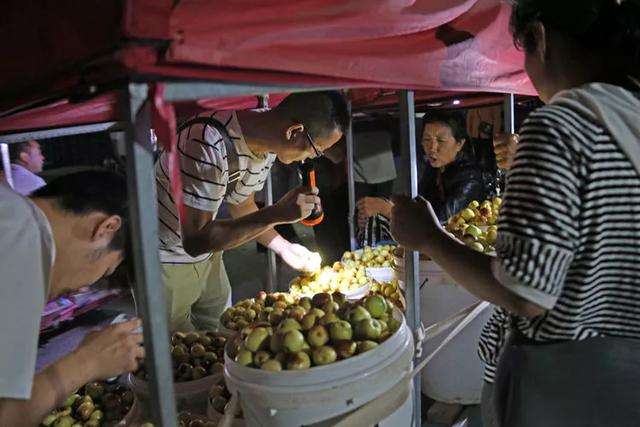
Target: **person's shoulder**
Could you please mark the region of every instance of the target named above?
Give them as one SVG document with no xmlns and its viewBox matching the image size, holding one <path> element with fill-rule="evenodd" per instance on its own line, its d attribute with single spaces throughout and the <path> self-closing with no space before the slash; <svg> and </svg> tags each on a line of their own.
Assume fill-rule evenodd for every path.
<svg viewBox="0 0 640 427">
<path fill-rule="evenodd" d="M 0 217 L 4 219 L 9 218 L 19 218 L 25 216 L 25 213 L 31 212 L 30 203 L 31 203 L 28 198 L 18 193 L 9 187 L 4 183 L 0 183 Z"/>
<path fill-rule="evenodd" d="M 601 126 L 579 112 L 567 105 L 551 103 L 541 107 L 532 112 L 523 123 L 523 128 L 529 127 L 542 126 L 550 131 L 562 134 L 570 133 L 584 135 L 593 135 L 602 132 Z"/>
<path fill-rule="evenodd" d="M 38 218 L 36 216 L 36 208 L 32 201 L 27 197 L 20 195 L 4 184 L 0 184 L 0 233 L 4 235 L 7 230 L 23 230 L 23 232 L 29 232 L 32 230 L 37 230 L 39 226 Z M 28 236 L 24 235 L 25 239 Z"/>
<path fill-rule="evenodd" d="M 211 140 L 211 138 L 218 139 L 222 136 L 220 130 L 224 128 L 228 131 L 235 115 L 234 111 L 221 111 L 209 110 L 201 113 L 186 120 L 181 124 L 179 134 L 187 136 L 191 139 L 206 141 Z"/>
</svg>

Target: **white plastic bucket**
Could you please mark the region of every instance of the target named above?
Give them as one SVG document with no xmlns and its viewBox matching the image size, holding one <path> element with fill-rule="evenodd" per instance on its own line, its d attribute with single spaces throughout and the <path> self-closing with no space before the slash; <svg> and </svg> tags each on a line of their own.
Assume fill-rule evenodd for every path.
<svg viewBox="0 0 640 427">
<path fill-rule="evenodd" d="M 380 421 L 377 425 L 379 427 L 390 427 L 411 426 L 415 424 L 412 422 L 414 414 L 414 390 L 412 387 L 411 392 L 401 407 L 387 417 Z"/>
<path fill-rule="evenodd" d="M 175 394 L 177 409 L 180 411 L 186 411 L 200 415 L 205 415 L 207 406 L 209 389 L 223 378 L 222 374 L 216 374 L 204 377 L 198 380 L 174 383 Z M 149 394 L 148 383 L 138 378 L 132 372 L 128 376 L 127 382 L 134 391 L 137 397 L 148 403 Z"/>
<path fill-rule="evenodd" d="M 477 346 L 481 331 L 491 314 L 491 310 L 487 310 L 476 318 L 437 354 L 421 373 L 422 392 L 437 401 L 467 405 L 479 403 L 483 381 L 484 366 L 477 354 Z M 420 290 L 421 320 L 426 328 L 451 316 L 479 300 L 459 285 L 434 262 L 420 259 L 420 282 L 424 284 Z M 443 341 L 447 334 L 443 334 L 423 343 L 423 354 L 430 354 Z M 405 277 L 402 258 L 394 262 L 394 273 L 403 286 Z"/>
<path fill-rule="evenodd" d="M 225 378 L 227 386 L 231 393 L 239 395 L 245 421 L 247 427 L 298 427 L 302 425 L 312 425 L 348 413 L 381 395 L 394 386 L 406 371 L 411 368 L 414 350 L 413 337 L 401 313 L 397 310 L 393 315 L 402 320 L 402 325 L 396 333 L 376 348 L 365 353 L 330 365 L 315 367 L 306 370 L 273 372 L 244 367 L 236 363 L 225 353 Z"/>
<path fill-rule="evenodd" d="M 399 408 L 381 420 L 376 423 L 376 427 L 409 427 L 413 425 L 412 421 L 414 413 L 413 408 L 414 408 L 413 403 L 413 387 L 412 387 L 408 396 Z M 349 414 L 345 414 L 327 420 L 309 425 L 309 427 L 333 427 L 339 422 L 344 420 Z M 234 425 L 233 427 L 243 427 Z"/>
</svg>

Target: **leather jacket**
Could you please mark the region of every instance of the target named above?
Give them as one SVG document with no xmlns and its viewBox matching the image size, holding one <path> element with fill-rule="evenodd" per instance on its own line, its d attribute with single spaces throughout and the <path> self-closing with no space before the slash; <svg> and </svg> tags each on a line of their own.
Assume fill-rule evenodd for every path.
<svg viewBox="0 0 640 427">
<path fill-rule="evenodd" d="M 480 166 L 471 155 L 461 151 L 455 160 L 441 171 L 433 168 L 427 163 L 419 189 L 420 194 L 431 203 L 437 216 L 441 223 L 446 223 L 451 216 L 465 208 L 471 201 L 476 200 L 480 202 L 486 198 L 486 191 Z"/>
</svg>

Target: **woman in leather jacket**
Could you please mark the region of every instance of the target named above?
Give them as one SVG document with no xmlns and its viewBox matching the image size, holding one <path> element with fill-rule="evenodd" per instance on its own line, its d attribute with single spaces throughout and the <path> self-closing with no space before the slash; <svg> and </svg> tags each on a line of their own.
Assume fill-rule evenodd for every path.
<svg viewBox="0 0 640 427">
<path fill-rule="evenodd" d="M 425 116 L 421 143 L 425 153 L 425 158 L 427 165 L 419 186 L 419 193 L 431 203 L 437 216 L 441 223 L 446 223 L 449 218 L 466 207 L 473 200 L 481 201 L 485 198 L 486 192 L 482 176 L 482 169 L 474 157 L 466 133 L 464 123 L 460 116 L 455 113 L 434 112 Z M 392 205 L 389 200 L 379 198 L 365 197 L 357 202 L 358 214 L 358 224 L 360 228 L 365 227 L 369 218 L 380 214 L 389 219 Z"/>
</svg>

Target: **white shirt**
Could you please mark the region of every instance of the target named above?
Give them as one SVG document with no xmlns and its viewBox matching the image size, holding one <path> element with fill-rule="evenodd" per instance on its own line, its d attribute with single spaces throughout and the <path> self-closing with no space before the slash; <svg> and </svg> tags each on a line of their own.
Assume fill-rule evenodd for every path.
<svg viewBox="0 0 640 427">
<path fill-rule="evenodd" d="M 199 115 L 214 118 L 224 125 L 233 143 L 235 152 L 229 154 L 220 133 L 209 125 L 195 124 L 178 134 L 178 150 L 180 161 L 185 206 L 212 212 L 215 219 L 223 201 L 234 205 L 242 203 L 253 193 L 262 189 L 275 159 L 275 154 L 256 155 L 250 150 L 245 141 L 236 114 L 232 112 L 209 112 Z M 193 258 L 184 252 L 176 207 L 171 194 L 168 155 L 162 153 L 155 167 L 159 216 L 160 260 L 166 263 L 194 263 L 207 259 L 209 253 Z M 227 156 L 231 156 L 238 161 L 229 162 Z M 226 191 L 229 184 L 234 184 L 233 190 Z M 230 170 L 230 163 L 238 166 L 234 170 Z"/>
<path fill-rule="evenodd" d="M 55 252 L 50 224 L 40 209 L 28 199 L 17 194 L 4 184 L 0 184 L 0 274 L 0 366 L 0 398 L 27 399 L 31 397 L 32 384 L 35 371 L 40 322 L 48 293 L 51 268 L 54 262 Z"/>
<path fill-rule="evenodd" d="M 15 164 L 11 164 L 11 169 L 13 185 L 13 189 L 18 193 L 25 196 L 29 195 L 36 190 L 46 185 L 46 182 L 39 176 L 19 165 Z"/>
</svg>

